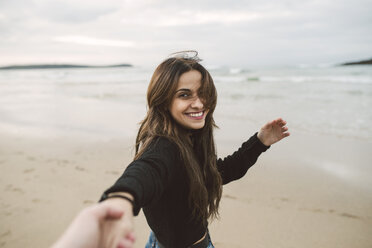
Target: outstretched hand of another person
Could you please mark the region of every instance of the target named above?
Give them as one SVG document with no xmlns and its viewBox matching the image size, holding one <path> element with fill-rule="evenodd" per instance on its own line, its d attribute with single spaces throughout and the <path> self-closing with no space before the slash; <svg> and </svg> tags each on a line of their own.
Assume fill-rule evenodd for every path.
<svg viewBox="0 0 372 248">
<path fill-rule="evenodd" d="M 133 205 L 129 201 L 118 198 L 105 199 L 104 204 L 107 204 L 112 207 L 118 208 L 123 210 L 125 214 L 119 219 L 114 219 L 110 221 L 103 223 L 102 228 L 102 234 L 104 238 L 101 247 L 109 248 L 133 248 L 135 238 L 133 230 Z M 116 193 L 117 195 L 121 193 Z"/>
<path fill-rule="evenodd" d="M 127 230 L 122 240 L 117 241 L 113 246 L 107 246 L 109 236 L 104 234 L 104 226 L 115 221 L 122 219 L 127 214 L 120 208 L 103 202 L 83 209 L 76 217 L 64 233 L 52 247 L 53 248 L 99 248 L 103 247 L 118 248 L 131 248 L 135 239 L 133 233 L 129 230 Z"/>
<path fill-rule="evenodd" d="M 283 118 L 279 118 L 265 124 L 259 131 L 257 136 L 262 143 L 267 146 L 269 146 L 279 141 L 284 138 L 289 136 L 290 134 L 288 131 L 288 127 L 286 127 L 287 122 L 282 119 Z"/>
</svg>

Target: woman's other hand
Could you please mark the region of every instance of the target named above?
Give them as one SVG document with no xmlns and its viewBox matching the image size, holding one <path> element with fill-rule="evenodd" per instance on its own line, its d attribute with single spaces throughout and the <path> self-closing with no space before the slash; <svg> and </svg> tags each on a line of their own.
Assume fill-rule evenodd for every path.
<svg viewBox="0 0 372 248">
<path fill-rule="evenodd" d="M 278 118 L 265 124 L 260 130 L 257 135 L 259 139 L 264 145 L 269 146 L 279 141 L 284 138 L 289 136 L 290 134 L 288 131 L 288 127 L 286 127 L 287 122 L 282 119 L 283 118 Z"/>
</svg>

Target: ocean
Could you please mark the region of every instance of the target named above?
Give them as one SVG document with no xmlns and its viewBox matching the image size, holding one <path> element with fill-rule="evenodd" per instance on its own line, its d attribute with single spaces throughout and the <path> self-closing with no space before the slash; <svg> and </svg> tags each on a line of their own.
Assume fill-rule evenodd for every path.
<svg viewBox="0 0 372 248">
<path fill-rule="evenodd" d="M 218 93 L 218 102 L 214 117 L 218 125 L 227 120 L 232 123 L 247 123 L 258 128 L 267 121 L 279 117 L 284 118 L 292 130 L 310 133 L 325 134 L 371 141 L 372 137 L 372 66 L 339 66 L 255 68 L 207 67 L 213 77 Z M 154 69 L 136 66 L 124 68 L 44 69 L 22 70 L 0 70 L 0 127 L 2 131 L 34 136 L 81 135 L 85 137 L 117 138 L 133 137 L 146 111 L 146 89 Z"/>
</svg>

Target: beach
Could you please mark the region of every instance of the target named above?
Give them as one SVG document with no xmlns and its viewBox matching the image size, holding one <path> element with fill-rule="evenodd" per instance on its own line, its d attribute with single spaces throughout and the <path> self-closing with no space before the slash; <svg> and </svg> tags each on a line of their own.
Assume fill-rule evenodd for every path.
<svg viewBox="0 0 372 248">
<path fill-rule="evenodd" d="M 306 162 L 300 160 L 298 154 L 305 152 L 297 146 L 300 139 L 293 134 L 283 144 L 271 147 L 248 172 L 245 177 L 224 187 L 219 219 L 212 222 L 209 229 L 216 247 L 314 247 L 370 247 L 372 239 L 370 234 L 372 230 L 372 198 L 368 182 L 356 182 L 333 176 L 318 168 L 316 164 L 331 161 L 329 156 L 317 157 Z M 42 139 L 6 134 L 2 134 L 0 161 L 3 174 L 1 181 L 1 227 L 0 231 L 1 247 L 48 247 L 56 240 L 77 213 L 83 208 L 95 203 L 103 190 L 111 185 L 120 175 L 125 167 L 131 160 L 133 150 L 130 142 L 123 140 L 88 141 L 58 138 L 54 139 Z M 353 147 L 368 150 L 372 148 L 370 143 L 338 139 L 330 137 L 318 137 L 317 141 L 306 145 L 316 151 L 319 142 L 332 144 L 333 149 L 346 149 L 352 143 Z M 149 229 L 142 213 L 134 220 L 137 239 L 136 247 L 143 247 L 149 235 Z M 348 159 L 356 158 L 359 166 L 368 165 L 369 157 L 359 157 L 361 151 L 353 151 L 342 155 Z M 232 151 L 225 148 L 227 141 L 220 152 L 227 154 Z M 296 157 L 288 156 L 287 152 L 297 152 Z M 312 154 L 301 154 L 305 157 Z M 337 157 L 333 161 L 337 163 Z"/>
<path fill-rule="evenodd" d="M 219 219 L 211 222 L 209 228 L 214 245 L 218 248 L 256 247 L 260 248 L 285 247 L 370 248 L 372 243 L 372 166 L 372 133 L 370 127 L 371 116 L 364 107 L 370 103 L 371 81 L 342 88 L 347 94 L 347 101 L 338 98 L 339 90 L 331 97 L 326 96 L 331 84 L 326 85 L 324 96 L 316 94 L 310 96 L 304 92 L 319 92 L 319 86 L 312 88 L 308 85 L 298 86 L 299 82 L 292 82 L 294 86 L 290 94 L 279 91 L 267 92 L 275 83 L 253 74 L 249 77 L 248 94 L 240 87 L 233 87 L 236 93 L 222 82 L 215 85 L 219 91 L 219 103 L 215 118 L 219 128 L 216 132 L 216 141 L 218 156 L 223 157 L 233 152 L 266 122 L 279 116 L 287 120 L 291 136 L 268 149 L 242 179 L 224 186 Z M 80 71 L 49 73 L 49 77 L 31 77 L 31 82 L 39 82 L 34 87 L 23 82 L 21 77 L 11 83 L 2 76 L 0 83 L 2 88 L 0 130 L 0 188 L 2 193 L 0 197 L 0 247 L 49 247 L 57 239 L 80 210 L 97 202 L 102 192 L 113 184 L 133 158 L 135 137 L 138 124 L 145 112 L 144 102 L 147 73 L 128 72 L 131 76 L 127 81 L 138 83 L 120 84 L 117 77 L 111 76 L 109 87 L 87 80 L 81 82 Z M 144 247 L 150 231 L 142 212 L 135 218 L 136 248 Z M 339 115 L 354 113 L 353 106 L 361 112 L 360 116 L 348 116 L 353 121 L 345 122 Z M 345 105 L 334 111 L 322 111 L 319 106 L 325 109 L 335 103 Z M 314 95 L 321 98 L 316 100 L 310 107 Z M 235 74 L 231 73 L 227 76 L 234 81 Z M 218 81 L 222 75 L 215 72 Z M 117 86 L 125 92 L 119 94 Z M 232 106 L 236 106 L 235 112 L 230 110 Z M 50 81 L 54 84 L 41 83 Z"/>
</svg>

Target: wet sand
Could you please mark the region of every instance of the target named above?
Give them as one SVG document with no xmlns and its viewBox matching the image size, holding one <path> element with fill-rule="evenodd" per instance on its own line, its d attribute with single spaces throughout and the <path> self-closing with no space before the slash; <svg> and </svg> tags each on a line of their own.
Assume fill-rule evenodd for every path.
<svg viewBox="0 0 372 248">
<path fill-rule="evenodd" d="M 351 247 L 366 248 L 372 245 L 372 203 L 371 170 L 370 166 L 372 145 L 370 141 L 358 140 L 332 136 L 306 134 L 293 130 L 290 138 L 282 143 L 271 147 L 248 172 L 243 179 L 225 186 L 220 211 L 220 219 L 212 222 L 210 226 L 211 236 L 216 247 L 220 248 L 255 247 L 308 247 L 347 248 Z M 29 135 L 5 132 L 0 134 L 0 166 L 1 170 L 0 187 L 2 193 L 0 197 L 0 247 L 48 247 L 56 240 L 79 210 L 96 202 L 102 192 L 116 180 L 131 160 L 133 153 L 133 137 L 126 139 L 93 139 L 78 137 L 40 137 Z M 218 132 L 216 139 L 219 155 L 224 156 L 236 149 L 253 131 L 244 137 L 236 130 L 232 133 L 225 129 Z M 144 247 L 150 232 L 142 213 L 135 220 L 137 242 L 135 247 Z"/>
</svg>

